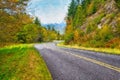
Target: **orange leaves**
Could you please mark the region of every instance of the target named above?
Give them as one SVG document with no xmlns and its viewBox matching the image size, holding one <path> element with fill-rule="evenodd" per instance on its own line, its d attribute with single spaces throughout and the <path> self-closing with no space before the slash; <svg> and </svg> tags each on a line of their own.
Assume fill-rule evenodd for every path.
<svg viewBox="0 0 120 80">
<path fill-rule="evenodd" d="M 105 47 L 110 48 L 119 48 L 120 50 L 120 38 L 113 38 L 113 39 L 107 42 L 105 46 Z"/>
</svg>

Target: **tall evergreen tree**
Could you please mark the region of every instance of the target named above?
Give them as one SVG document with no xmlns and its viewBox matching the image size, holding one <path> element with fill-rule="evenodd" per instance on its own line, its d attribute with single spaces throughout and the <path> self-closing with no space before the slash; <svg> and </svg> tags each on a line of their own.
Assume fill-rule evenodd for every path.
<svg viewBox="0 0 120 80">
<path fill-rule="evenodd" d="M 41 24 L 37 16 L 35 19 L 35 24 L 41 26 Z"/>
<path fill-rule="evenodd" d="M 74 29 L 77 28 L 77 27 L 82 25 L 85 18 L 85 16 L 82 9 L 81 5 L 80 4 L 77 8 L 77 10 L 75 14 L 74 20 L 73 21 L 73 25 Z"/>
<path fill-rule="evenodd" d="M 69 17 L 73 18 L 76 11 L 76 5 L 77 7 L 76 2 L 77 1 L 73 0 L 72 1 L 69 7 L 68 12 L 68 17 Z"/>
</svg>

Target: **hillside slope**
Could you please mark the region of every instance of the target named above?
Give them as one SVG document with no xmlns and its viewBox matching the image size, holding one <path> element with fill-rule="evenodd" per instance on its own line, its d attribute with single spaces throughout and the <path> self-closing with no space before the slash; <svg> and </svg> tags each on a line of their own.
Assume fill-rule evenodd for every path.
<svg viewBox="0 0 120 80">
<path fill-rule="evenodd" d="M 68 13 L 66 21 L 67 23 L 65 37 L 65 43 L 68 44 L 76 44 L 87 47 L 103 47 L 116 48 L 120 48 L 120 14 L 120 8 L 119 10 L 120 5 L 120 1 L 118 0 L 83 0 L 82 4 L 81 2 L 80 4 L 79 0 L 72 0 L 72 1 L 68 10 Z"/>
<path fill-rule="evenodd" d="M 108 0 L 103 3 L 104 4 L 100 3 L 99 4 L 98 3 L 99 7 L 95 13 L 90 15 L 89 17 L 88 15 L 85 22 L 82 26 L 82 28 L 86 27 L 90 24 L 88 23 L 91 23 L 95 20 L 97 19 L 98 20 L 97 23 L 96 23 L 99 28 L 100 28 L 105 25 L 107 24 L 112 27 L 116 27 L 117 25 L 117 23 L 120 17 L 120 11 L 118 7 L 117 6 L 116 2 L 113 0 Z M 91 4 L 93 3 L 89 4 L 89 7 Z"/>
</svg>

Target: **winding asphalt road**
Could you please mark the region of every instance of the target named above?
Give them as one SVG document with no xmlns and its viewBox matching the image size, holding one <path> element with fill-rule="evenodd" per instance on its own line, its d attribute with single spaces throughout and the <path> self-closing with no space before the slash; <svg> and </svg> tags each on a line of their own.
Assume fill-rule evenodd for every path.
<svg viewBox="0 0 120 80">
<path fill-rule="evenodd" d="M 82 50 L 67 48 L 62 47 L 58 47 L 54 44 L 56 43 L 44 43 L 42 44 L 36 44 L 35 47 L 41 54 L 45 61 L 50 71 L 53 78 L 53 80 L 120 80 L 120 56 L 114 55 L 105 54 L 96 52 Z"/>
</svg>

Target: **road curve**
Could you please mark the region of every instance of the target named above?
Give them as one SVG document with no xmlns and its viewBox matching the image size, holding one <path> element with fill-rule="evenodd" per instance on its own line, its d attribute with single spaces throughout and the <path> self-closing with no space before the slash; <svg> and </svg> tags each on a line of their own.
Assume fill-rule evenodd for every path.
<svg viewBox="0 0 120 80">
<path fill-rule="evenodd" d="M 41 54 L 45 61 L 50 71 L 53 78 L 53 80 L 120 80 L 120 56 L 114 55 L 105 54 L 96 52 L 81 50 L 68 48 L 58 47 L 54 44 L 56 43 L 45 43 L 41 44 L 36 44 L 35 47 Z"/>
</svg>

